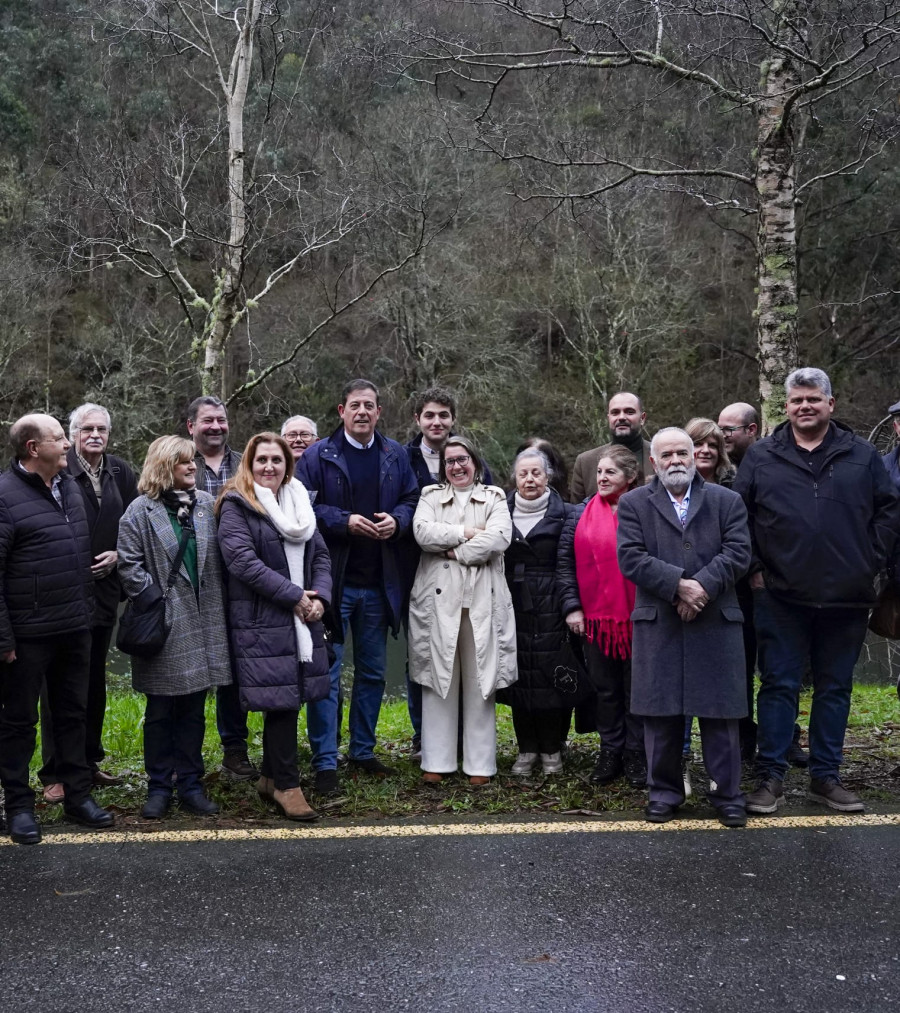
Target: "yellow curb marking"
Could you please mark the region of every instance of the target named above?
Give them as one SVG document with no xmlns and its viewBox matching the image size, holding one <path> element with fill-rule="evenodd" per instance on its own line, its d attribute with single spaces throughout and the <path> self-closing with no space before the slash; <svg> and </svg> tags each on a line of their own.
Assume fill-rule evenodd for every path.
<svg viewBox="0 0 900 1013">
<path fill-rule="evenodd" d="M 368 838 L 419 837 L 444 837 L 627 832 L 729 831 L 714 819 L 678 819 L 666 824 L 651 824 L 642 820 L 599 818 L 591 821 L 516 822 L 494 823 L 453 823 L 420 825 L 396 824 L 330 827 L 326 826 L 269 828 L 120 831 L 57 833 L 50 830 L 44 838 L 44 843 L 56 845 L 91 845 L 137 843 L 187 843 L 286 840 L 346 840 Z M 750 818 L 746 830 L 775 830 L 780 829 L 900 826 L 899 814 L 826 815 L 760 818 Z M 13 844 L 9 839 L 0 839 L 0 847 Z"/>
</svg>

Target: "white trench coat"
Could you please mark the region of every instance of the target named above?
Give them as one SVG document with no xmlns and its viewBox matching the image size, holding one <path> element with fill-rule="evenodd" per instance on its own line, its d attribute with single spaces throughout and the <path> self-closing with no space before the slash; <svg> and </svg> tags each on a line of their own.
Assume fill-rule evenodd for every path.
<svg viewBox="0 0 900 1013">
<path fill-rule="evenodd" d="M 515 621 L 512 602 L 504 571 L 504 553 L 512 538 L 512 523 L 504 492 L 498 487 L 475 484 L 461 519 L 451 485 L 429 486 L 423 490 L 413 521 L 413 534 L 422 551 L 411 596 L 409 615 L 409 662 L 411 679 L 447 698 L 450 686 L 464 601 L 468 601 L 476 653 L 478 685 L 485 700 L 498 689 L 512 684 L 517 678 Z M 463 527 L 484 528 L 474 538 L 465 541 Z M 443 553 L 452 549 L 457 559 L 447 559 Z"/>
</svg>

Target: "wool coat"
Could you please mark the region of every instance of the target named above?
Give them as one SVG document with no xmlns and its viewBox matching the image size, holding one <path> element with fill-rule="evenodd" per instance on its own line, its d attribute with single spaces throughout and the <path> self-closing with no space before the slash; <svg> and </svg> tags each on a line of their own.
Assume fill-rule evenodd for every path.
<svg viewBox="0 0 900 1013">
<path fill-rule="evenodd" d="M 566 521 L 576 507 L 562 501 L 558 493 L 551 489 L 546 512 L 539 522 L 524 536 L 513 522 L 512 541 L 505 555 L 506 576 L 513 602 L 516 627 L 518 679 L 513 685 L 498 692 L 497 701 L 532 711 L 568 707 L 573 702 L 558 690 L 557 670 L 571 664 L 570 654 L 564 651 L 569 634 L 559 600 L 556 575 L 560 537 Z M 511 515 L 515 506 L 515 491 L 506 498 Z"/>
<path fill-rule="evenodd" d="M 747 714 L 746 674 L 742 633 L 743 616 L 734 585 L 748 570 L 751 552 L 746 510 L 738 494 L 696 476 L 691 487 L 689 509 L 684 529 L 663 485 L 656 477 L 651 484 L 626 493 L 618 503 L 618 556 L 621 573 L 637 586 L 633 623 L 632 685 L 631 711 L 642 716 L 692 715 L 708 718 L 740 718 Z M 686 623 L 677 615 L 675 603 L 679 579 L 695 578 L 704 588 L 710 600 L 695 620 Z"/>
<path fill-rule="evenodd" d="M 131 657 L 132 687 L 141 693 L 178 696 L 232 683 L 232 676 L 226 627 L 224 578 L 217 539 L 212 496 L 197 490 L 193 520 L 196 537 L 199 588 L 196 594 L 183 561 L 166 602 L 166 615 L 171 624 L 171 631 L 161 652 L 150 658 Z M 132 598 L 154 583 L 163 591 L 180 544 L 163 501 L 142 495 L 131 503 L 120 521 L 117 546 L 119 576 L 125 596 Z"/>
<path fill-rule="evenodd" d="M 91 479 L 82 466 L 75 449 L 71 448 L 67 455 L 67 469 L 81 493 L 90 529 L 92 559 L 103 552 L 116 549 L 119 522 L 126 508 L 138 495 L 136 478 L 130 466 L 122 459 L 110 454 L 104 454 L 100 477 L 102 496 L 98 502 Z M 118 573 L 115 568 L 108 576 L 94 582 L 94 611 L 92 627 L 113 627 L 122 595 Z"/>
<path fill-rule="evenodd" d="M 597 491 L 597 468 L 600 458 L 600 452 L 604 447 L 600 446 L 584 452 L 577 456 L 573 466 L 572 480 L 570 490 L 570 498 L 573 503 L 578 504 L 586 497 L 591 498 Z M 642 485 L 655 473 L 650 458 L 650 441 L 642 440 L 642 454 L 637 457 L 639 466 L 638 485 Z"/>
<path fill-rule="evenodd" d="M 473 629 L 479 687 L 485 700 L 498 689 L 512 684 L 517 678 L 515 623 L 511 597 L 505 577 L 504 553 L 511 541 L 512 523 L 504 492 L 497 487 L 475 484 L 461 519 L 450 484 L 429 486 L 422 492 L 413 522 L 413 531 L 422 553 L 411 595 L 409 613 L 409 666 L 411 679 L 446 698 L 450 689 L 464 600 L 469 600 L 469 618 Z M 483 528 L 473 539 L 465 540 L 463 530 L 467 526 Z M 457 558 L 448 560 L 444 554 L 452 548 Z"/>
<path fill-rule="evenodd" d="M 267 515 L 259 512 L 237 492 L 227 493 L 220 507 L 218 541 L 227 575 L 228 621 L 234 667 L 242 706 L 248 711 L 299 710 L 303 703 L 324 699 L 330 691 L 329 664 L 322 621 L 308 624 L 313 644 L 313 656 L 310 662 L 299 661 L 293 609 L 306 591 L 315 591 L 326 607 L 330 604 L 332 584 L 330 557 L 321 534 L 316 530 L 304 547 L 304 588 L 292 581 L 281 534 Z"/>
</svg>

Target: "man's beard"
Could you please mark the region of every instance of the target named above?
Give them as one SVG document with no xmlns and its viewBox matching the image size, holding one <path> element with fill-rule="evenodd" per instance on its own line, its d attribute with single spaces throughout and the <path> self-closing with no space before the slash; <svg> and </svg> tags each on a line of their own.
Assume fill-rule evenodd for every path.
<svg viewBox="0 0 900 1013">
<path fill-rule="evenodd" d="M 688 466 L 672 464 L 667 471 L 657 471 L 661 483 L 668 491 L 676 495 L 684 493 L 693 481 L 696 473 L 696 463 L 692 461 Z"/>
</svg>

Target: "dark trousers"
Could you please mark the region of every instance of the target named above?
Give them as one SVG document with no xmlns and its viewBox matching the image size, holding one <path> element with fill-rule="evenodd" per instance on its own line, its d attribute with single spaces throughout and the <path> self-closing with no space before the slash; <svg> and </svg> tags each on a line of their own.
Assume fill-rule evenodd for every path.
<svg viewBox="0 0 900 1013">
<path fill-rule="evenodd" d="M 631 659 L 618 659 L 605 654 L 596 643 L 585 641 L 585 658 L 591 683 L 596 688 L 596 726 L 603 748 L 619 754 L 624 750 L 642 751 L 644 747 L 643 734 L 643 718 L 631 713 L 630 705 L 631 689 Z"/>
<path fill-rule="evenodd" d="M 553 709 L 529 710 L 517 705 L 511 706 L 514 729 L 520 753 L 530 753 L 553 754 L 558 753 L 567 733 L 570 716 L 570 709 Z"/>
<path fill-rule="evenodd" d="M 246 755 L 249 732 L 246 713 L 240 704 L 239 687 L 236 681 L 228 685 L 218 687 L 216 693 L 216 723 L 224 754 L 235 752 Z"/>
<path fill-rule="evenodd" d="M 751 760 L 755 753 L 757 738 L 757 726 L 754 720 L 754 696 L 755 688 L 754 679 L 757 662 L 757 638 L 754 623 L 753 598 L 748 581 L 744 579 L 736 585 L 738 600 L 743 613 L 744 620 L 742 629 L 746 671 L 747 715 L 740 719 L 740 737 L 742 754 L 745 759 Z"/>
<path fill-rule="evenodd" d="M 179 796 L 183 797 L 201 790 L 204 771 L 202 748 L 205 731 L 205 707 L 206 689 L 194 693 L 176 696 L 147 694 L 144 723 L 144 759 L 148 782 L 148 794 L 162 794 L 171 795 L 175 778 Z"/>
<path fill-rule="evenodd" d="M 681 761 L 683 748 L 685 715 L 643 717 L 648 773 L 649 800 L 679 806 L 685 799 Z M 700 731 L 704 764 L 710 779 L 716 783 L 716 789 L 708 794 L 709 801 L 716 807 L 726 804 L 744 804 L 744 797 L 740 789 L 741 763 L 739 729 L 739 719 L 699 718 Z"/>
<path fill-rule="evenodd" d="M 86 720 L 85 751 L 86 759 L 91 770 L 95 771 L 106 755 L 102 745 L 102 733 L 106 707 L 106 663 L 113 627 L 94 627 L 91 631 L 91 639 Z M 38 779 L 45 785 L 59 782 L 53 752 L 53 717 L 46 686 L 41 690 L 40 707 L 42 756 L 43 765 L 38 772 Z"/>
<path fill-rule="evenodd" d="M 53 741 L 56 775 L 65 788 L 67 802 L 76 806 L 89 796 L 92 779 L 91 772 L 85 758 L 85 731 L 91 634 L 88 630 L 33 640 L 18 640 L 16 644 L 16 660 L 9 664 L 0 663 L 0 781 L 4 789 L 7 814 L 34 810 L 34 792 L 29 785 L 29 764 L 35 748 L 39 698 L 42 686 L 46 683 L 50 708 L 54 715 Z"/>
<path fill-rule="evenodd" d="M 264 716 L 263 739 L 263 754 L 261 766 L 261 776 L 273 779 L 277 790 L 285 790 L 299 786 L 300 782 L 297 751 L 298 739 L 298 710 L 288 711 L 265 711 Z"/>
</svg>

